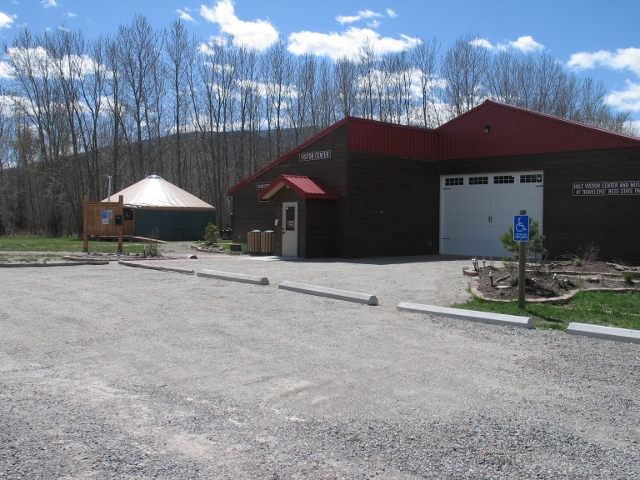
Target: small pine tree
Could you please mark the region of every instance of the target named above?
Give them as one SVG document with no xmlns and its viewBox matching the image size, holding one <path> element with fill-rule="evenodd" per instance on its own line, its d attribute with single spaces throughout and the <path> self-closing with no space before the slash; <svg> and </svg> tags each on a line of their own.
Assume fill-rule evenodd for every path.
<svg viewBox="0 0 640 480">
<path fill-rule="evenodd" d="M 210 222 L 209 222 L 205 229 L 204 239 L 209 245 L 213 245 L 220 241 L 220 237 L 219 230 L 217 226 Z"/>
<path fill-rule="evenodd" d="M 527 243 L 527 255 L 542 258 L 547 251 L 543 246 L 544 237 L 541 233 L 539 224 L 537 221 L 530 219 L 529 232 L 529 240 Z M 513 254 L 511 259 L 505 257 L 504 260 L 519 260 L 519 242 L 515 242 L 513 239 L 513 228 L 511 225 L 507 231 L 500 238 L 503 247 Z"/>
</svg>

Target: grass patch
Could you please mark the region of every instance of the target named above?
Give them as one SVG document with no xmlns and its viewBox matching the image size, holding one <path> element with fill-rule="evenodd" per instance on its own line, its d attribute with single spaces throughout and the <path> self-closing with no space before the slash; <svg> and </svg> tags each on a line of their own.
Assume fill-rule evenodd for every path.
<svg viewBox="0 0 640 480">
<path fill-rule="evenodd" d="M 230 246 L 232 242 L 232 240 L 222 240 L 218 242 L 217 243 L 222 247 L 222 251 L 225 252 L 229 252 L 230 250 Z"/>
<path fill-rule="evenodd" d="M 19 263 L 20 262 L 27 263 L 34 263 L 38 262 L 38 258 L 32 257 L 21 257 L 23 258 L 18 258 Z"/>
<path fill-rule="evenodd" d="M 67 252 L 78 253 L 83 251 L 83 242 L 82 238 L 68 237 L 57 238 L 37 237 L 0 237 L 0 252 Z M 117 241 L 89 241 L 89 251 L 99 253 L 113 253 L 117 252 Z M 127 253 L 142 253 L 144 244 L 136 242 L 123 242 L 123 252 Z"/>
<path fill-rule="evenodd" d="M 640 292 L 627 292 L 623 293 L 582 291 L 576 295 L 568 303 L 559 305 L 526 303 L 524 311 L 518 307 L 517 301 L 506 303 L 492 302 L 477 298 L 471 300 L 463 304 L 454 305 L 454 307 L 463 309 L 533 317 L 537 328 L 551 328 L 565 330 L 570 322 L 575 322 L 640 330 Z"/>
</svg>

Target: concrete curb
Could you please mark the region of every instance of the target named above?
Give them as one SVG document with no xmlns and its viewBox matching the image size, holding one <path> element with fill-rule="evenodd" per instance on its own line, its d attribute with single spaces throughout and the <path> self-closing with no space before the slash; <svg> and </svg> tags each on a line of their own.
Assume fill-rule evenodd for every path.
<svg viewBox="0 0 640 480">
<path fill-rule="evenodd" d="M 197 273 L 197 277 L 202 277 L 213 278 L 238 282 L 262 285 L 269 285 L 269 281 L 267 277 L 262 277 L 236 273 L 218 271 L 206 270 L 202 270 Z"/>
<path fill-rule="evenodd" d="M 406 302 L 402 302 L 396 307 L 400 310 L 415 313 L 432 314 L 432 315 L 448 317 L 477 322 L 525 328 L 531 329 L 535 329 L 535 323 L 531 317 L 525 317 L 485 312 L 474 311 L 445 307 L 426 305 Z"/>
<path fill-rule="evenodd" d="M 324 297 L 331 298 L 369 305 L 378 305 L 377 297 L 372 295 L 361 293 L 345 291 L 331 288 L 315 286 L 285 281 L 278 285 L 280 289 Z"/>
<path fill-rule="evenodd" d="M 143 263 L 127 261 L 122 261 L 122 260 L 117 263 L 125 266 L 141 268 L 151 269 L 155 270 L 173 272 L 185 274 L 195 274 L 194 270 L 185 269 L 173 267 L 165 267 L 145 264 Z"/>
<path fill-rule="evenodd" d="M 598 338 L 607 339 L 615 341 L 640 344 L 640 331 L 621 328 L 587 324 L 572 322 L 567 327 L 566 333 L 569 334 Z"/>
<path fill-rule="evenodd" d="M 1 263 L 0 268 L 12 268 L 35 267 L 56 267 L 65 266 L 88 265 L 106 265 L 110 263 L 106 261 L 83 261 L 79 262 L 65 262 L 31 263 Z"/>
</svg>

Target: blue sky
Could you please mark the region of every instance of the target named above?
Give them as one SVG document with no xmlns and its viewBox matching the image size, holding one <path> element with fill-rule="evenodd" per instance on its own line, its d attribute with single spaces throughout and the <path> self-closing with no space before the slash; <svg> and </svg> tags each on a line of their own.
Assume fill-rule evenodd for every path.
<svg viewBox="0 0 640 480">
<path fill-rule="evenodd" d="M 634 111 L 634 118 L 640 122 L 640 0 L 487 0 L 483 2 L 467 0 L 325 0 L 314 2 L 278 0 L 0 0 L 0 40 L 10 44 L 14 35 L 24 26 L 37 33 L 56 28 L 80 29 L 87 38 L 116 33 L 119 24 L 129 24 L 136 14 L 144 15 L 155 28 L 168 27 L 173 20 L 181 18 L 190 31 L 203 41 L 223 33 L 234 34 L 238 40 L 262 50 L 280 38 L 285 39 L 293 53 L 313 53 L 335 58 L 359 45 L 365 37 L 380 51 L 392 51 L 409 47 L 420 38 L 425 40 L 436 39 L 444 52 L 459 37 L 468 33 L 477 34 L 485 48 L 496 49 L 503 48 L 550 53 L 572 71 L 604 81 L 609 94 L 608 100 L 613 107 Z"/>
</svg>

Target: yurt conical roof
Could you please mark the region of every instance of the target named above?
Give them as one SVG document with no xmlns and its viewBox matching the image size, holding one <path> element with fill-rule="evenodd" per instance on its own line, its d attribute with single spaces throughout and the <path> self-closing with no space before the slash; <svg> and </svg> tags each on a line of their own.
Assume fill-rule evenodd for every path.
<svg viewBox="0 0 640 480">
<path fill-rule="evenodd" d="M 157 175 L 152 175 L 114 194 L 110 197 L 112 202 L 122 194 L 123 198 L 124 206 L 130 208 L 144 208 L 186 210 L 216 210 L 216 208 L 193 195 L 163 179 L 163 178 Z M 101 201 L 106 202 L 110 201 L 108 198 Z"/>
</svg>

